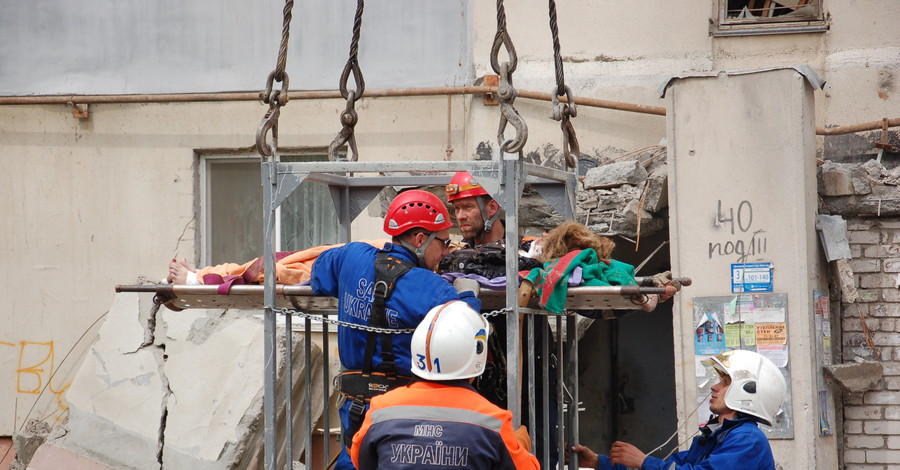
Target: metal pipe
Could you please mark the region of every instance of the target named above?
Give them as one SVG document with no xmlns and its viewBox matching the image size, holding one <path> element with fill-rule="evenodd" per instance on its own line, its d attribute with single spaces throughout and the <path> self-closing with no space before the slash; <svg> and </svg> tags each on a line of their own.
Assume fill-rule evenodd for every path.
<svg viewBox="0 0 900 470">
<path fill-rule="evenodd" d="M 259 101 L 259 92 L 214 92 L 210 93 L 143 94 L 125 95 L 42 95 L 20 96 L 0 96 L 0 105 L 93 104 L 175 103 L 180 102 L 208 102 Z M 436 87 L 385 89 L 366 89 L 363 96 L 368 98 L 458 95 L 497 93 L 498 86 L 460 86 L 458 87 Z M 645 114 L 665 116 L 667 108 L 582 97 L 573 99 L 577 105 Z M 816 135 L 838 135 L 882 129 L 883 120 L 845 126 L 827 127 L 816 127 Z M 289 92 L 289 98 L 297 100 L 324 99 L 342 99 L 339 90 L 305 90 Z M 517 90 L 517 97 L 551 102 L 551 94 L 525 90 Z M 900 118 L 888 119 L 888 127 L 900 127 Z"/>
<path fill-rule="evenodd" d="M 880 121 L 875 121 L 851 125 L 825 128 L 819 127 L 816 128 L 816 135 L 836 135 L 847 134 L 871 130 L 880 130 L 883 128 L 884 120 L 878 120 Z M 887 119 L 887 127 L 900 127 L 900 118 Z"/>
<path fill-rule="evenodd" d="M 239 101 L 259 101 L 259 92 L 217 92 L 211 93 L 140 94 L 128 95 L 43 95 L 21 96 L 0 96 L 0 105 L 82 104 L 170 103 L 175 102 L 216 102 Z M 492 86 L 460 86 L 456 87 L 437 87 L 382 89 L 366 89 L 363 98 L 461 95 L 481 95 L 491 93 L 496 94 L 498 87 Z M 575 102 L 579 105 L 658 115 L 665 115 L 666 111 L 664 107 L 657 107 L 597 99 L 576 97 Z M 289 92 L 289 99 L 299 100 L 320 99 L 342 99 L 339 90 L 306 90 Z M 524 90 L 517 90 L 517 97 L 546 101 L 551 101 L 550 94 Z"/>
</svg>

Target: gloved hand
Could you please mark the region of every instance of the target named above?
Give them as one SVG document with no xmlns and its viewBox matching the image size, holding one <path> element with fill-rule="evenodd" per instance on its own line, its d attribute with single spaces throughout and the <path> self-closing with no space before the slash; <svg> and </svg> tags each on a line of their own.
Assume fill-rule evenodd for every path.
<svg viewBox="0 0 900 470">
<path fill-rule="evenodd" d="M 525 425 L 521 425 L 519 428 L 514 431 L 516 439 L 520 446 L 528 452 L 532 451 L 531 450 L 531 443 L 527 428 Z"/>
<path fill-rule="evenodd" d="M 476 298 L 480 294 L 480 285 L 477 280 L 460 277 L 454 280 L 453 285 L 456 290 L 460 294 L 467 291 L 471 291 Z"/>
<path fill-rule="evenodd" d="M 682 286 L 679 280 L 673 278 L 671 271 L 665 271 L 665 272 L 657 274 L 653 276 L 653 281 L 654 285 L 658 287 L 662 287 L 671 286 L 675 288 L 676 292 L 681 290 Z M 659 301 L 663 302 L 667 300 L 672 296 L 665 295 L 661 295 Z"/>
</svg>

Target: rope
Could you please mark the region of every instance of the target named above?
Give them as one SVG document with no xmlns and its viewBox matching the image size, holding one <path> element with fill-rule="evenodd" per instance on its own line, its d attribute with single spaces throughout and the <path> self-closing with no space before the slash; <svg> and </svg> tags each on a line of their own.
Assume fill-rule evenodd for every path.
<svg viewBox="0 0 900 470">
<path fill-rule="evenodd" d="M 558 36 L 557 15 L 555 0 L 549 0 L 549 8 L 550 28 L 552 37 L 554 56 L 557 88 L 556 95 L 565 95 L 565 84 L 563 66 L 560 51 L 560 45 Z"/>
<path fill-rule="evenodd" d="M 275 69 L 268 75 L 265 90 L 260 92 L 259 97 L 262 102 L 269 105 L 269 109 L 265 114 L 258 127 L 256 137 L 257 150 L 264 161 L 268 157 L 276 158 L 277 148 L 278 120 L 280 116 L 280 108 L 288 103 L 289 97 L 288 89 L 289 85 L 289 77 L 285 70 L 286 66 L 290 24 L 292 17 L 291 11 L 295 0 L 286 0 L 285 6 L 283 10 L 283 20 L 282 35 Z M 281 89 L 274 89 L 274 82 L 281 82 Z M 268 137 L 271 133 L 271 144 Z"/>
<path fill-rule="evenodd" d="M 563 66 L 558 35 L 556 4 L 555 0 L 549 0 L 549 24 L 551 32 L 555 66 L 556 84 L 555 90 L 551 94 L 553 106 L 550 117 L 555 120 L 559 121 L 563 136 L 562 149 L 567 168 L 576 168 L 577 160 L 580 150 L 575 131 L 570 121 L 571 117 L 577 116 L 577 108 L 570 88 L 565 83 Z M 560 100 L 560 96 L 566 96 L 565 104 Z"/>
<path fill-rule="evenodd" d="M 349 56 L 339 80 L 339 88 L 341 95 L 346 101 L 346 107 L 340 117 L 342 128 L 329 147 L 328 152 L 329 161 L 335 161 L 339 160 L 337 153 L 345 144 L 349 144 L 352 156 L 350 161 L 358 161 L 358 155 L 354 131 L 359 118 L 355 108 L 355 103 L 363 96 L 365 89 L 365 81 L 358 62 L 358 52 L 364 6 L 364 0 L 358 0 L 354 20 Z M 347 82 L 352 73 L 357 88 L 352 91 L 347 90 Z"/>
<path fill-rule="evenodd" d="M 497 29 L 491 51 L 490 60 L 493 69 L 499 76 L 499 84 L 497 92 L 497 96 L 501 113 L 497 137 L 501 151 L 509 153 L 520 153 L 527 140 L 527 126 L 513 105 L 517 93 L 512 82 L 512 74 L 517 66 L 517 58 L 514 46 L 506 29 L 506 18 L 503 0 L 497 0 Z M 509 139 L 505 137 L 505 128 L 509 122 L 516 130 L 515 138 Z M 499 52 L 501 45 L 505 47 L 509 60 L 501 64 L 499 60 Z"/>
<path fill-rule="evenodd" d="M 289 32 L 290 24 L 292 17 L 291 11 L 293 6 L 294 0 L 287 0 L 283 12 L 283 19 L 282 38 L 279 51 L 276 68 L 276 74 L 275 79 L 281 83 L 284 79 L 284 74 L 286 66 Z"/>
</svg>

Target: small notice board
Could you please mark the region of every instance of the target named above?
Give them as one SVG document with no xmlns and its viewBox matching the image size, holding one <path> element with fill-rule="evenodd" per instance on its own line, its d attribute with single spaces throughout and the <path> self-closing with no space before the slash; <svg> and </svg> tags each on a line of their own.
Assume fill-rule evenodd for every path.
<svg viewBox="0 0 900 470">
<path fill-rule="evenodd" d="M 776 416 L 772 428 L 761 424 L 761 428 L 770 439 L 780 439 L 793 438 L 790 374 L 788 324 L 788 304 L 787 293 L 742 293 L 735 295 L 693 298 L 695 364 L 698 404 L 698 424 L 704 425 L 710 414 L 708 407 L 711 387 L 718 381 L 718 377 L 703 366 L 701 361 L 727 350 L 740 349 L 758 352 L 769 359 L 779 367 L 788 385 L 785 402 L 780 413 Z"/>
<path fill-rule="evenodd" d="M 749 292 L 771 292 L 773 289 L 773 263 L 770 262 L 766 263 L 751 263 L 731 264 L 732 293 Z"/>
</svg>

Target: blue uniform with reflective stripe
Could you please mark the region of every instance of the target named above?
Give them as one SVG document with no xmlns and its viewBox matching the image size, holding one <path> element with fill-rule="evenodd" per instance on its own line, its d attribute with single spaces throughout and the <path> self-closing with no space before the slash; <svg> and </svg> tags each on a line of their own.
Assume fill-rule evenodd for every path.
<svg viewBox="0 0 900 470">
<path fill-rule="evenodd" d="M 315 295 L 328 295 L 338 298 L 338 320 L 367 326 L 374 296 L 375 260 L 378 249 L 366 243 L 353 242 L 342 246 L 325 251 L 319 256 L 312 267 L 311 286 Z M 481 302 L 472 292 L 458 294 L 452 285 L 433 272 L 415 266 L 397 280 L 392 293 L 385 306 L 385 313 L 390 327 L 398 329 L 415 329 L 431 308 L 453 300 L 463 300 L 475 310 L 480 312 Z M 365 348 L 368 332 L 341 326 L 338 330 L 338 347 L 341 364 L 345 370 L 363 370 Z M 392 334 L 392 342 L 398 374 L 411 376 L 410 351 L 411 334 Z M 404 247 L 389 243 L 383 247 L 394 257 L 416 263 L 416 257 Z M 382 362 L 380 341 L 378 340 L 372 360 L 373 371 L 377 371 Z M 349 401 L 339 411 L 343 429 L 349 429 Z M 349 458 L 342 456 L 335 469 L 349 468 Z"/>
<path fill-rule="evenodd" d="M 775 470 L 775 465 L 769 442 L 752 418 L 739 418 L 734 420 L 724 420 L 723 424 L 707 436 L 695 437 L 689 450 L 676 453 L 664 460 L 649 455 L 643 462 L 640 470 Z M 597 470 L 626 470 L 625 466 L 619 464 L 611 465 L 608 456 L 600 455 Z"/>
<path fill-rule="evenodd" d="M 351 456 L 361 469 L 393 470 L 438 468 L 443 469 L 461 468 L 470 469 L 514 469 L 539 470 L 538 460 L 518 443 L 512 427 L 512 413 L 496 406 L 480 395 L 464 379 L 450 382 L 421 381 L 391 391 L 372 399 L 372 406 L 360 430 L 354 438 Z"/>
</svg>

